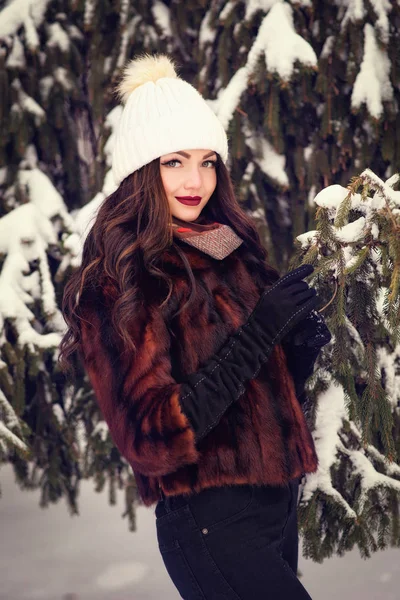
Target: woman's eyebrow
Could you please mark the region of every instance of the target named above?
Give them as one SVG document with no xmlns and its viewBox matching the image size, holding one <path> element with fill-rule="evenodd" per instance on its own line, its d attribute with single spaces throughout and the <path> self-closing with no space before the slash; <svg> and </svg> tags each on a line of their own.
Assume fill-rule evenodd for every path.
<svg viewBox="0 0 400 600">
<path fill-rule="evenodd" d="M 183 151 L 177 151 L 176 154 L 179 154 L 185 157 L 186 158 L 190 158 L 191 155 Z M 214 151 L 212 151 L 203 156 L 203 160 L 208 157 L 211 156 L 217 153 Z"/>
</svg>

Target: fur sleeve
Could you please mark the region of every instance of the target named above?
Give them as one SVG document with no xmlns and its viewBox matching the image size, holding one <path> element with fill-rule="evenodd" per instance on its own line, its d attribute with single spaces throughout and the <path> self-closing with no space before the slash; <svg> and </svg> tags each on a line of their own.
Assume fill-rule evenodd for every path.
<svg viewBox="0 0 400 600">
<path fill-rule="evenodd" d="M 181 385 L 171 377 L 170 346 L 170 336 L 160 312 L 154 307 L 142 307 L 142 313 L 129 328 L 137 351 L 122 354 L 120 344 L 115 342 L 115 334 L 110 323 L 110 316 L 97 304 L 95 310 L 91 310 L 87 318 L 90 323 L 82 320 L 82 353 L 85 369 L 93 388 L 101 411 L 109 427 L 111 436 L 116 446 L 135 471 L 147 476 L 158 476 L 173 472 L 183 465 L 197 462 L 199 454 L 195 446 L 194 432 L 181 408 L 179 400 Z"/>
</svg>

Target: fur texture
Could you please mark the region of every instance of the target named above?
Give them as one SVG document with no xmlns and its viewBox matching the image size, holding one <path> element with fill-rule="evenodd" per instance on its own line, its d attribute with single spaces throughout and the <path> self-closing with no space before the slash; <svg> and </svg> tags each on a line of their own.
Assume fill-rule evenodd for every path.
<svg viewBox="0 0 400 600">
<path fill-rule="evenodd" d="M 166 495 L 189 494 L 211 486 L 248 483 L 256 485 L 284 485 L 291 479 L 317 470 L 318 462 L 313 440 L 300 405 L 295 395 L 293 380 L 287 368 L 285 354 L 281 346 L 277 346 L 254 380 L 249 381 L 242 396 L 226 410 L 218 424 L 196 446 L 193 431 L 179 404 L 180 382 L 189 374 L 201 368 L 235 330 L 246 321 L 257 302 L 265 284 L 249 259 L 244 243 L 222 261 L 217 261 L 197 249 L 183 244 L 195 276 L 197 290 L 196 301 L 175 318 L 170 317 L 187 299 L 189 292 L 187 277 L 179 256 L 173 248 L 164 253 L 161 267 L 174 279 L 174 293 L 163 315 L 157 307 L 161 300 L 161 288 L 148 278 L 143 279 L 143 306 L 129 330 L 138 348 L 135 357 L 130 353 L 124 357 L 109 322 L 109 308 L 115 300 L 115 292 L 105 284 L 103 288 L 103 302 L 99 301 L 98 290 L 88 306 L 87 318 L 93 325 L 82 322 L 82 352 L 84 363 L 102 412 L 118 449 L 132 466 L 142 502 L 148 507 L 160 500 L 160 486 Z"/>
<path fill-rule="evenodd" d="M 160 55 L 152 56 L 148 54 L 143 55 L 130 61 L 125 68 L 123 73 L 123 77 L 116 89 L 118 95 L 121 102 L 125 104 L 131 93 L 140 86 L 150 81 L 155 82 L 159 79 L 165 77 L 174 78 L 178 78 L 173 61 L 167 55 Z"/>
</svg>

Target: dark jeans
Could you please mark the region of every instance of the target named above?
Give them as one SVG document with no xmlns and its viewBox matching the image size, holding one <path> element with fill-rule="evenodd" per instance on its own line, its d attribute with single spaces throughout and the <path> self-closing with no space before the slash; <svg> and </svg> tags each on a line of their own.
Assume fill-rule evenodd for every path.
<svg viewBox="0 0 400 600">
<path fill-rule="evenodd" d="M 309 595 L 296 576 L 298 560 L 297 497 L 299 480 L 295 479 L 286 486 L 269 486 L 239 485 L 208 488 L 190 496 L 165 497 L 157 503 L 155 513 L 159 549 L 168 573 L 183 599 L 191 600 L 311 600 Z"/>
</svg>

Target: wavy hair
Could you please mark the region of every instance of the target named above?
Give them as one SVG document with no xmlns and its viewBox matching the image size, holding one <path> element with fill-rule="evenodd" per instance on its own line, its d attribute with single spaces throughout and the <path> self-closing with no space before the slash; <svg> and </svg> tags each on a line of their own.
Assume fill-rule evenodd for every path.
<svg viewBox="0 0 400 600">
<path fill-rule="evenodd" d="M 174 241 L 171 223 L 171 215 L 168 200 L 163 186 L 158 158 L 125 178 L 114 192 L 104 200 L 99 209 L 95 221 L 84 242 L 81 265 L 71 276 L 65 286 L 62 303 L 62 312 L 68 327 L 60 343 L 58 360 L 61 370 L 66 373 L 74 371 L 73 357 L 80 348 L 80 321 L 85 318 L 85 299 L 96 298 L 96 292 L 108 285 L 115 289 L 116 300 L 111 310 L 111 324 L 124 348 L 135 350 L 134 342 L 129 336 L 129 324 L 137 311 L 137 306 L 140 299 L 140 273 L 142 268 L 153 276 L 165 281 L 169 292 L 160 308 L 169 300 L 173 287 L 171 278 L 157 266 L 158 259 L 167 247 L 174 246 L 182 261 L 189 276 L 191 287 L 189 299 L 176 315 L 192 300 L 195 294 L 195 281 L 193 273 L 185 254 Z M 229 225 L 242 239 L 259 271 L 267 282 L 272 283 L 278 279 L 277 271 L 266 263 L 267 251 L 262 245 L 256 226 L 238 204 L 229 172 L 217 153 L 217 185 L 197 222 L 215 221 Z"/>
</svg>

